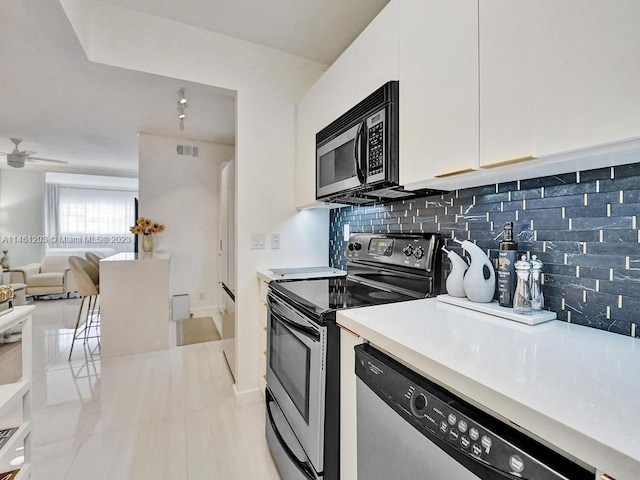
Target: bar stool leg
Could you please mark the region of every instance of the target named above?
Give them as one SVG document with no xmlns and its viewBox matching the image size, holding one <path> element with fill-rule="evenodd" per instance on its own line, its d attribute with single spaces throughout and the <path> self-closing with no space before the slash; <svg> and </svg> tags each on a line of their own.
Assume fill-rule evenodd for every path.
<svg viewBox="0 0 640 480">
<path fill-rule="evenodd" d="M 72 353 L 75 341 L 77 337 L 78 328 L 79 326 L 85 300 L 86 296 L 83 296 L 81 302 L 76 323 L 72 340 L 71 349 L 70 347 L 69 362 L 71 359 Z"/>
</svg>

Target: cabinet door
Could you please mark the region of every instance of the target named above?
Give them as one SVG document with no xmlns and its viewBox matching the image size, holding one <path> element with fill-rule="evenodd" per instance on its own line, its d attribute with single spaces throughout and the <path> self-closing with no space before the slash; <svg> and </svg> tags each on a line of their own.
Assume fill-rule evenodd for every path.
<svg viewBox="0 0 640 480">
<path fill-rule="evenodd" d="M 640 135 L 640 91 L 638 77 L 640 70 L 640 3 L 636 0 L 619 0 L 615 2 L 605 2 L 598 0 L 535 0 L 535 8 L 531 16 L 535 26 L 533 37 L 533 54 L 535 81 L 534 104 L 537 108 L 535 120 L 540 154 L 554 153 L 628 138 Z"/>
<path fill-rule="evenodd" d="M 485 167 L 535 155 L 533 123 L 533 89 L 532 80 L 535 74 L 532 62 L 532 11 L 536 2 L 505 0 L 481 0 L 479 4 L 479 81 L 480 103 L 480 165 Z"/>
<path fill-rule="evenodd" d="M 478 13 L 477 0 L 401 0 L 400 12 L 400 183 L 407 186 L 445 174 L 468 169 L 475 169 L 478 165 Z"/>
<path fill-rule="evenodd" d="M 344 53 L 341 58 L 348 65 L 350 89 L 354 96 L 354 101 L 350 108 L 365 98 L 389 81 L 399 79 L 399 21 L 400 2 L 396 0 L 389 3 L 356 39 Z"/>
<path fill-rule="evenodd" d="M 296 206 L 304 206 L 315 203 L 315 134 L 388 81 L 398 79 L 398 1 L 389 3 L 311 88 L 297 105 L 296 134 Z"/>
<path fill-rule="evenodd" d="M 316 160 L 315 155 L 315 134 L 357 103 L 353 88 L 353 73 L 350 58 L 342 55 L 318 80 L 303 97 L 297 105 L 296 114 L 296 206 L 305 206 L 315 203 Z"/>
<path fill-rule="evenodd" d="M 340 440 L 341 462 L 340 466 L 341 478 L 346 479 L 357 479 L 357 445 L 356 378 L 354 370 L 355 360 L 354 346 L 364 343 L 364 339 L 341 326 L 340 331 L 340 406 L 341 410 L 340 421 Z"/>
</svg>

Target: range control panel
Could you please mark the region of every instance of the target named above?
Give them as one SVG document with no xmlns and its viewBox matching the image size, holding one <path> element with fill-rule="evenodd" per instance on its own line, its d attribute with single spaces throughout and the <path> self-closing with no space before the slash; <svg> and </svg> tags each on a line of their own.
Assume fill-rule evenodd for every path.
<svg viewBox="0 0 640 480">
<path fill-rule="evenodd" d="M 594 479 L 594 473 L 586 470 L 505 424 L 497 420 L 426 379 L 418 375 L 384 354 L 367 345 L 356 346 L 356 375 L 362 380 L 402 417 L 439 446 L 447 445 L 466 456 L 517 478 L 541 480 Z"/>
<path fill-rule="evenodd" d="M 346 258 L 351 261 L 359 260 L 376 262 L 396 266 L 417 269 L 430 272 L 435 271 L 436 263 L 440 261 L 440 249 L 443 244 L 442 237 L 437 233 L 416 235 L 406 234 L 352 234 L 346 249 Z"/>
</svg>

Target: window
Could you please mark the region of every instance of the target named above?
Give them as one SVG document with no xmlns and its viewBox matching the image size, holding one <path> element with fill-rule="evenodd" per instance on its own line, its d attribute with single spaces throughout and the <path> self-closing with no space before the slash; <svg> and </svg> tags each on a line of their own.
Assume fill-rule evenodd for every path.
<svg viewBox="0 0 640 480">
<path fill-rule="evenodd" d="M 58 231 L 60 235 L 89 234 L 129 234 L 129 227 L 135 224 L 134 211 L 134 202 L 135 192 L 127 191 L 58 187 Z"/>
<path fill-rule="evenodd" d="M 113 248 L 117 251 L 133 251 L 134 237 L 128 229 L 135 223 L 135 211 L 134 202 L 138 192 L 130 190 L 117 190 L 101 188 L 77 187 L 47 184 L 47 193 L 46 224 L 50 248 L 95 248 L 106 247 Z"/>
</svg>

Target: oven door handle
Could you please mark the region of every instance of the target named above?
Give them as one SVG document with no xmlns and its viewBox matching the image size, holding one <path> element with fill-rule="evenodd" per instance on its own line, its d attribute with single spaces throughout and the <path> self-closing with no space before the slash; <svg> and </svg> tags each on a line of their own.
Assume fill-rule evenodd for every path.
<svg viewBox="0 0 640 480">
<path fill-rule="evenodd" d="M 276 402 L 273 400 L 267 402 L 266 408 L 268 419 L 270 423 L 277 440 L 280 444 L 292 463 L 294 463 L 303 474 L 310 479 L 316 479 L 317 477 L 314 473 L 314 471 L 310 464 L 300 459 L 293 451 L 282 435 L 281 431 L 278 426 L 272 412 L 272 408 L 271 404 Z M 288 424 L 284 428 L 290 428 Z M 280 408 L 276 406 L 275 408 Z"/>
<path fill-rule="evenodd" d="M 310 327 L 296 323 L 280 313 L 277 309 L 271 308 L 273 315 L 282 323 L 292 330 L 310 339 L 315 342 L 320 342 L 320 333 L 314 329 Z"/>
</svg>

